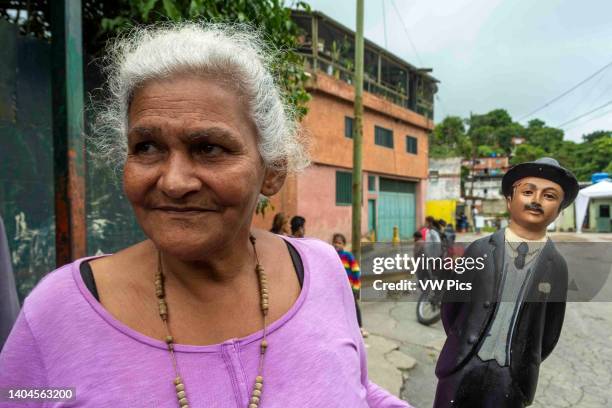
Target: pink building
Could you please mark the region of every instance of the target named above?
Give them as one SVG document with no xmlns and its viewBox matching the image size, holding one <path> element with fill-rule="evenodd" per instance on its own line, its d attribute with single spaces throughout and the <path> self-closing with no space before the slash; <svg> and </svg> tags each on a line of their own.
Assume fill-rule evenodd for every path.
<svg viewBox="0 0 612 408">
<path fill-rule="evenodd" d="M 366 76 L 364 83 L 363 154 L 363 171 L 362 236 L 370 236 L 374 232 L 378 240 L 391 240 L 394 225 L 399 227 L 401 237 L 407 239 L 423 223 L 426 186 L 428 174 L 428 133 L 433 129 L 433 95 L 437 89 L 435 79 L 366 40 L 366 72 L 376 72 L 376 77 Z M 312 142 L 311 155 L 314 164 L 302 173 L 289 179 L 282 191 L 270 200 L 276 210 L 256 217 L 254 224 L 269 229 L 275 212 L 283 212 L 289 216 L 300 215 L 306 219 L 306 235 L 329 241 L 334 232 L 343 233 L 350 241 L 352 186 L 352 141 L 354 89 L 351 83 L 352 75 L 342 56 L 334 54 L 336 40 L 351 45 L 354 33 L 320 13 L 309 14 L 301 13 L 295 16 L 296 22 L 304 28 L 303 49 L 312 80 L 308 88 L 312 98 L 309 104 L 309 112 L 301 124 Z M 368 66 L 368 58 L 376 63 Z M 350 48 L 346 52 L 352 56 Z"/>
</svg>

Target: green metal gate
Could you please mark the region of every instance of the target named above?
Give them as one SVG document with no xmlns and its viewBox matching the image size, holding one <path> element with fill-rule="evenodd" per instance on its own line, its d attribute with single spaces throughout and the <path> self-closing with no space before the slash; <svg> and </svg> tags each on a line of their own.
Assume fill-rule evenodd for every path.
<svg viewBox="0 0 612 408">
<path fill-rule="evenodd" d="M 410 239 L 416 228 L 416 216 L 415 183 L 391 179 L 380 178 L 380 184 L 378 200 L 378 210 L 377 239 L 380 241 L 388 241 L 392 239 L 393 235 L 393 226 L 399 226 L 400 239 Z"/>
</svg>

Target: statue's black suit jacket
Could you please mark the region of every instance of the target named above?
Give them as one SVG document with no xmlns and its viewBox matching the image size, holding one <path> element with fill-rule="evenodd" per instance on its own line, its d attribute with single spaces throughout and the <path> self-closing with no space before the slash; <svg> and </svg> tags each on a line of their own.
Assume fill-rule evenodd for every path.
<svg viewBox="0 0 612 408">
<path fill-rule="evenodd" d="M 568 276 L 566 263 L 549 238 L 536 261 L 534 272 L 522 299 L 514 332 L 510 346 L 510 369 L 513 381 L 525 397 L 527 402 L 531 403 L 535 394 L 540 363 L 551 353 L 559 338 L 563 322 L 567 292 Z M 446 292 L 442 308 L 442 320 L 447 337 L 436 367 L 436 376 L 442 378 L 458 372 L 470 358 L 475 358 L 479 347 L 491 324 L 499 297 L 504 260 L 505 245 L 504 234 L 506 230 L 502 229 L 490 236 L 484 237 L 470 244 L 463 257 L 484 257 L 484 269 L 478 270 L 472 268 L 461 274 L 453 273 L 451 278 L 472 283 L 472 290 L 459 293 Z"/>
</svg>

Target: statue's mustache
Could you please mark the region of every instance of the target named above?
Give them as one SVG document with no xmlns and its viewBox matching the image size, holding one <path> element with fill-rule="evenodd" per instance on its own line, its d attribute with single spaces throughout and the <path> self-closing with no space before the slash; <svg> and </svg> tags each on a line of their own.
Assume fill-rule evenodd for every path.
<svg viewBox="0 0 612 408">
<path fill-rule="evenodd" d="M 541 205 L 537 203 L 528 203 L 530 204 L 526 204 L 524 208 L 526 210 L 536 211 L 542 213 L 543 213 L 543 209 Z"/>
</svg>

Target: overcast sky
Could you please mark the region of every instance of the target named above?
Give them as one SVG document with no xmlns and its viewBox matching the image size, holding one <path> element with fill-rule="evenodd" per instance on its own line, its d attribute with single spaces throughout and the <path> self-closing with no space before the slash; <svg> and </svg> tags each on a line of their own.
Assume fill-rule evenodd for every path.
<svg viewBox="0 0 612 408">
<path fill-rule="evenodd" d="M 497 108 L 505 108 L 516 120 L 558 96 L 612 61 L 612 0 L 365 0 L 365 36 L 416 66 L 433 68 L 433 75 L 441 81 L 436 101 L 435 116 L 436 123 L 448 115 L 469 116 L 469 112 L 484 113 Z M 580 141 L 583 134 L 600 129 L 612 130 L 612 65 L 592 79 L 548 107 L 521 122 L 537 117 L 552 126 L 557 126 L 609 102 L 606 107 L 564 126 L 566 139 Z M 355 0 L 307 0 L 314 10 L 320 11 L 355 30 Z"/>
</svg>

